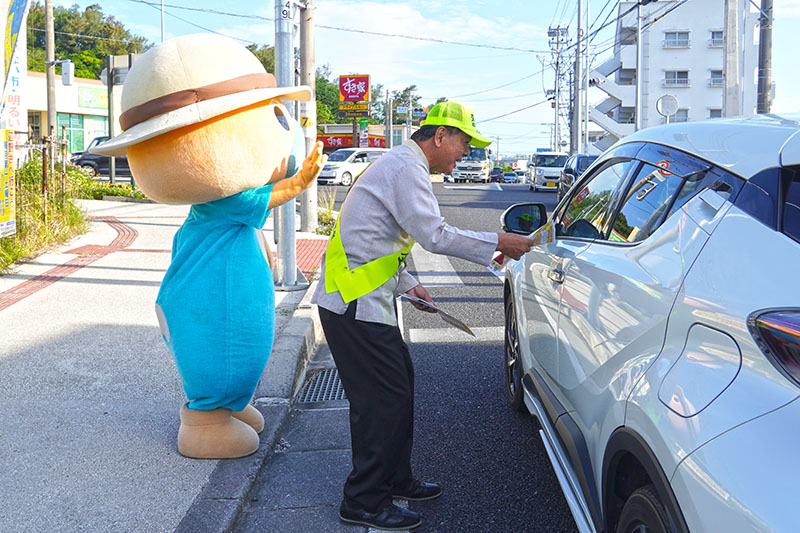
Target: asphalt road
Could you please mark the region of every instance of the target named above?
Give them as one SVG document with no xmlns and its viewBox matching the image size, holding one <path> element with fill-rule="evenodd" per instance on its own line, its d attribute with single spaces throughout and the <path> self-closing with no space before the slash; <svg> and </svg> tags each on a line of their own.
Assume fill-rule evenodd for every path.
<svg viewBox="0 0 800 533">
<path fill-rule="evenodd" d="M 429 287 L 430 293 L 439 306 L 464 320 L 470 327 L 491 328 L 493 339 L 485 342 L 471 342 L 467 336 L 448 327 L 436 316 L 416 311 L 408 303 L 402 304 L 405 337 L 422 335 L 426 342 L 409 342 L 416 373 L 414 471 L 419 478 L 441 482 L 448 496 L 437 501 L 415 503 L 413 508 L 423 513 L 424 523 L 416 531 L 449 533 L 471 531 L 523 532 L 570 532 L 576 528 L 538 433 L 538 424 L 533 417 L 512 411 L 504 395 L 502 328 L 504 324 L 502 282 L 484 267 L 459 259 L 449 258 L 463 285 Z M 555 194 L 530 192 L 527 185 L 482 185 L 433 183 L 442 214 L 449 224 L 465 229 L 485 231 L 500 231 L 500 215 L 509 205 L 519 202 L 543 202 L 551 212 L 555 205 Z M 415 271 L 413 255 L 408 268 Z M 344 188 L 338 187 L 337 198 L 343 194 Z"/>
</svg>

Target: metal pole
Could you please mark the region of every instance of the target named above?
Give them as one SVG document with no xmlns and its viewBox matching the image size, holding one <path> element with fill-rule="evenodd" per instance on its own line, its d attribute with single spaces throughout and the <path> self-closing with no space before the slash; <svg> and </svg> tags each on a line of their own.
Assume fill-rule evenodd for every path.
<svg viewBox="0 0 800 533">
<path fill-rule="evenodd" d="M 725 20 L 724 41 L 725 58 L 723 75 L 724 79 L 723 116 L 738 116 L 740 112 L 739 57 L 739 28 L 738 21 L 739 13 L 738 0 L 725 0 Z"/>
<path fill-rule="evenodd" d="M 389 90 L 387 88 L 386 94 L 385 113 L 385 148 L 390 149 L 392 148 L 392 103 Z"/>
<path fill-rule="evenodd" d="M 300 112 L 300 120 L 305 139 L 306 154 L 311 153 L 316 143 L 316 126 L 315 69 L 315 11 L 314 0 L 306 0 L 300 11 L 300 83 L 311 87 L 312 96 L 308 102 L 299 102 Z M 318 208 L 317 185 L 316 180 L 300 195 L 301 232 L 314 232 L 318 225 L 317 206 Z"/>
<path fill-rule="evenodd" d="M 561 28 L 560 26 L 556 28 L 557 35 L 556 38 L 556 58 L 555 77 L 554 100 L 554 143 L 553 141 L 554 151 L 557 151 L 559 147 L 560 136 L 559 113 L 560 85 L 561 63 L 560 64 L 561 54 Z"/>
<path fill-rule="evenodd" d="M 584 54 L 585 60 L 583 64 L 584 68 L 584 80 L 583 103 L 584 118 L 583 131 L 582 153 L 588 153 L 588 128 L 589 116 L 588 99 L 589 77 L 589 40 L 590 26 L 589 1 L 587 0 L 585 14 L 585 28 L 584 32 L 585 38 Z"/>
<path fill-rule="evenodd" d="M 45 45 L 46 49 L 46 75 L 47 97 L 47 124 L 44 130 L 48 132 L 57 126 L 57 118 L 55 88 L 55 55 L 54 32 L 54 21 L 52 0 L 45 0 L 45 21 L 46 41 Z"/>
<path fill-rule="evenodd" d="M 641 103 L 642 67 L 642 49 L 641 38 L 642 34 L 641 21 L 641 1 L 637 1 L 637 9 L 636 13 L 637 23 L 636 48 L 636 73 L 635 96 L 635 106 L 634 110 L 635 122 L 635 131 L 640 130 L 642 125 L 640 107 Z"/>
<path fill-rule="evenodd" d="M 114 56 L 109 54 L 108 59 L 107 76 L 108 98 L 108 133 L 110 138 L 115 137 L 115 131 L 114 124 L 115 120 L 114 115 L 114 102 L 113 94 L 114 78 Z M 115 180 L 115 157 L 110 157 L 109 170 L 110 182 L 113 184 Z"/>
<path fill-rule="evenodd" d="M 277 256 L 275 272 L 275 284 L 277 289 L 289 290 L 298 289 L 297 282 L 295 227 L 296 203 L 293 199 L 278 207 L 275 214 L 275 235 L 277 239 Z M 293 28 L 294 4 L 285 0 L 275 0 L 275 74 L 278 87 L 292 86 L 294 74 Z"/>
<path fill-rule="evenodd" d="M 578 26 L 577 33 L 577 43 L 575 65 L 574 96 L 573 105 L 573 128 L 574 148 L 575 151 L 580 151 L 582 139 L 581 131 L 582 125 L 582 107 L 583 53 L 583 33 L 582 8 L 583 0 L 578 0 L 577 15 L 577 22 Z"/>
<path fill-rule="evenodd" d="M 758 80 L 758 92 L 757 113 L 761 114 L 770 112 L 771 106 L 771 74 L 772 50 L 773 0 L 761 0 L 761 7 L 762 15 L 760 19 L 759 57 Z"/>
</svg>

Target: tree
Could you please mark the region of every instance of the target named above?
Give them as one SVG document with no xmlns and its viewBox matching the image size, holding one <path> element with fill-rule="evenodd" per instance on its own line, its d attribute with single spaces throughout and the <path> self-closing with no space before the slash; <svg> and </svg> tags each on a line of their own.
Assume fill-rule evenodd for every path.
<svg viewBox="0 0 800 533">
<path fill-rule="evenodd" d="M 99 79 L 99 74 L 106 65 L 106 56 L 111 55 L 122 55 L 130 53 L 142 53 L 150 46 L 145 38 L 133 35 L 115 17 L 105 15 L 99 4 L 91 4 L 81 12 L 76 4 L 70 8 L 54 7 L 55 57 L 60 60 L 68 59 L 75 63 L 75 76 L 91 79 Z M 45 10 L 42 2 L 34 1 L 30 8 L 27 25 L 28 29 L 28 69 L 32 71 L 45 72 Z"/>
<path fill-rule="evenodd" d="M 246 48 L 257 57 L 264 67 L 267 72 L 271 73 L 275 73 L 275 51 L 273 46 L 264 45 L 250 44 Z"/>
</svg>

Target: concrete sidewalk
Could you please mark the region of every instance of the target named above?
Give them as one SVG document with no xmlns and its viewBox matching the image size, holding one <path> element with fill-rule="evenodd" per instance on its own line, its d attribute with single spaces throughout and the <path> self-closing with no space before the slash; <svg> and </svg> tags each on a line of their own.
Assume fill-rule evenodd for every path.
<svg viewBox="0 0 800 533">
<path fill-rule="evenodd" d="M 188 212 L 188 207 L 145 203 L 83 201 L 93 220 L 90 232 L 31 261 L 16 265 L 12 272 L 0 277 L 0 373 L 4 380 L 0 392 L 0 470 L 2 505 L 0 512 L 0 532 L 56 531 L 123 532 L 222 531 L 232 525 L 289 409 L 290 400 L 302 377 L 306 358 L 321 336 L 309 303 L 310 291 L 276 292 L 276 340 L 270 360 L 256 394 L 256 406 L 264 413 L 267 424 L 259 452 L 245 459 L 221 461 L 187 459 L 177 453 L 178 409 L 185 399 L 175 366 L 161 338 L 153 306 L 161 280 L 169 264 L 172 238 Z M 326 238 L 298 232 L 298 267 L 310 274 L 317 270 Z M 271 217 L 265 229 L 272 242 Z"/>
</svg>

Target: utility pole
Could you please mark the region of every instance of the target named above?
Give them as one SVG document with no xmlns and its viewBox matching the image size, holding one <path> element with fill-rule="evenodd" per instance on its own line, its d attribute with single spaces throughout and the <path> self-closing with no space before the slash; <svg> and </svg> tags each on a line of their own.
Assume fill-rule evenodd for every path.
<svg viewBox="0 0 800 533">
<path fill-rule="evenodd" d="M 277 240 L 278 247 L 275 271 L 275 289 L 286 291 L 304 289 L 308 284 L 299 284 L 297 275 L 295 229 L 296 201 L 293 199 L 278 207 L 275 214 L 275 236 Z M 278 87 L 286 87 L 294 85 L 294 60 L 293 35 L 294 3 L 283 0 L 275 0 L 275 74 Z"/>
<path fill-rule="evenodd" d="M 413 96 L 410 90 L 409 92 L 408 101 L 408 111 L 406 121 L 406 141 L 411 137 L 411 128 L 413 112 Z"/>
<path fill-rule="evenodd" d="M 57 126 L 56 98 L 55 93 L 55 55 L 54 32 L 54 21 L 52 0 L 45 0 L 46 62 L 47 107 L 47 124 L 43 131 L 48 133 Z"/>
<path fill-rule="evenodd" d="M 386 98 L 384 110 L 385 120 L 385 148 L 390 149 L 392 148 L 392 135 L 393 131 L 392 126 L 392 102 L 388 88 L 386 94 Z"/>
<path fill-rule="evenodd" d="M 757 113 L 761 114 L 770 112 L 771 106 L 771 74 L 772 50 L 773 0 L 761 0 L 761 7 L 760 28 L 759 51 L 758 90 Z"/>
<path fill-rule="evenodd" d="M 500 137 L 496 135 L 496 144 L 495 148 L 496 152 L 496 157 L 495 162 L 496 160 L 495 166 L 499 166 L 500 154 L 499 148 L 500 146 Z"/>
<path fill-rule="evenodd" d="M 723 115 L 727 117 L 740 115 L 739 55 L 739 27 L 738 23 L 739 9 L 739 0 L 725 0 L 724 52 L 725 56 L 723 76 L 724 80 Z"/>
<path fill-rule="evenodd" d="M 635 101 L 634 113 L 635 121 L 635 131 L 640 130 L 642 125 L 641 116 L 641 109 L 642 67 L 643 65 L 641 36 L 642 38 L 641 10 L 642 2 L 638 0 L 636 14 L 637 29 L 636 40 L 636 68 Z"/>
<path fill-rule="evenodd" d="M 566 40 L 568 29 L 564 27 L 548 28 L 548 36 L 550 40 L 551 51 L 555 46 L 555 76 L 554 99 L 553 105 L 554 109 L 554 140 L 553 144 L 554 150 L 560 149 L 560 97 L 561 71 L 561 46 Z"/>
<path fill-rule="evenodd" d="M 314 0 L 306 0 L 305 4 L 301 5 L 300 14 L 300 83 L 311 88 L 311 99 L 307 102 L 299 102 L 300 108 L 300 120 L 305 139 L 306 154 L 310 154 L 316 144 L 316 114 L 315 79 L 315 11 Z M 317 202 L 317 184 L 315 179 L 310 187 L 301 194 L 300 199 L 301 231 L 306 232 L 314 232 L 318 225 Z"/>
<path fill-rule="evenodd" d="M 585 25 L 584 34 L 585 38 L 583 72 L 584 81 L 583 92 L 583 120 L 583 137 L 581 145 L 581 153 L 588 153 L 588 130 L 589 116 L 588 99 L 589 77 L 589 36 L 590 26 L 589 1 L 587 0 L 585 12 Z"/>
<path fill-rule="evenodd" d="M 582 63 L 583 57 L 583 37 L 584 31 L 582 25 L 582 8 L 583 0 L 578 0 L 577 15 L 577 24 L 578 26 L 576 40 L 575 76 L 573 88 L 573 110 L 571 140 L 571 154 L 579 151 L 582 138 L 581 132 L 582 122 L 582 112 L 581 108 L 582 100 L 582 94 L 583 67 Z"/>
</svg>

